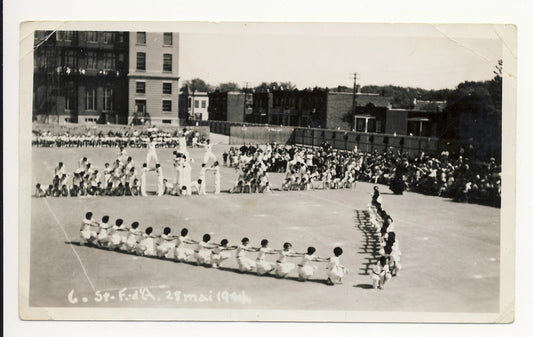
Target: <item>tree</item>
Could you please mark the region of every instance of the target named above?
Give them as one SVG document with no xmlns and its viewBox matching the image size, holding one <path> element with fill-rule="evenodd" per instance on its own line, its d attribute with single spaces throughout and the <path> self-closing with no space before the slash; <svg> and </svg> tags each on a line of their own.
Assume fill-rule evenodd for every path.
<svg viewBox="0 0 533 337">
<path fill-rule="evenodd" d="M 219 90 L 224 92 L 227 91 L 235 91 L 240 90 L 240 88 L 238 84 L 234 82 L 225 82 L 227 83 L 223 83 L 219 84 L 218 88 Z"/>
<path fill-rule="evenodd" d="M 212 87 L 204 81 L 203 80 L 198 78 L 193 78 L 195 79 L 183 81 L 182 90 L 187 87 L 194 92 L 194 91 L 203 92 L 207 92 L 212 91 Z"/>
</svg>

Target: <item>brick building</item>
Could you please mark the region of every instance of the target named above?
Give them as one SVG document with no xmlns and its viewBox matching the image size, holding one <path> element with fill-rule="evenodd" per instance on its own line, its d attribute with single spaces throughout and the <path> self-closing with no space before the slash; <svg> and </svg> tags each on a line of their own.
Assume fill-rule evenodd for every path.
<svg viewBox="0 0 533 337">
<path fill-rule="evenodd" d="M 257 123 L 265 123 L 290 126 L 313 127 L 333 129 L 353 129 L 353 101 L 354 97 L 352 92 L 340 92 L 327 89 L 316 88 L 301 90 L 278 90 L 254 92 L 253 97 L 253 121 Z M 378 95 L 357 93 L 356 98 L 358 117 L 364 122 L 374 118 L 377 113 L 384 115 L 385 111 L 391 107 L 390 102 L 392 98 Z"/>
<path fill-rule="evenodd" d="M 71 31 L 36 31 L 34 37 L 34 75 L 33 98 L 33 119 L 40 122 L 51 123 L 89 123 L 99 121 L 105 123 L 126 123 L 128 114 L 127 88 L 128 52 L 129 34 L 125 32 Z"/>
<path fill-rule="evenodd" d="M 223 91 L 215 90 L 214 92 L 208 93 L 209 104 L 208 108 L 209 116 L 209 120 L 214 120 L 236 122 L 254 122 L 253 117 L 253 105 L 254 95 L 251 91 L 247 92 L 235 91 Z"/>
<path fill-rule="evenodd" d="M 152 32 L 129 32 L 129 67 L 128 80 L 129 84 L 128 103 L 128 117 L 130 122 L 139 120 L 144 121 L 148 120 L 153 124 L 179 124 L 178 112 L 179 94 L 178 58 L 179 54 L 179 34 L 171 32 L 158 33 Z"/>
</svg>

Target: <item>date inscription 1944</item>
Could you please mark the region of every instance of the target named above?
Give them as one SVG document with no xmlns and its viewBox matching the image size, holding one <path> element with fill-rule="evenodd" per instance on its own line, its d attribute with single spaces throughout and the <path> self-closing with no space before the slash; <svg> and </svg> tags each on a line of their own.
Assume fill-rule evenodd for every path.
<svg viewBox="0 0 533 337">
<path fill-rule="evenodd" d="M 247 304 L 251 304 L 251 298 L 242 291 L 235 291 L 223 290 L 215 291 L 211 290 L 203 293 L 196 293 L 184 292 L 180 290 L 171 290 L 166 287 L 140 287 L 138 288 L 126 288 L 111 290 L 97 290 L 93 293 L 88 295 L 82 295 L 72 290 L 67 294 L 68 303 L 72 305 L 79 305 L 95 303 L 111 303 L 115 304 L 121 302 L 162 302 L 185 303 L 212 303 Z"/>
</svg>

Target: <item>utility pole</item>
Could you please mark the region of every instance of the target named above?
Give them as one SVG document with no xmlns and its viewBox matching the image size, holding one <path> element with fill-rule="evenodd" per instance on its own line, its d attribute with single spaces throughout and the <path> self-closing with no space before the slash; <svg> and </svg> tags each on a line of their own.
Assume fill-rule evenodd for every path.
<svg viewBox="0 0 533 337">
<path fill-rule="evenodd" d="M 357 82 L 356 84 L 357 78 L 357 73 L 354 73 L 354 78 L 353 76 L 354 81 L 353 88 L 353 94 L 352 109 L 353 123 L 352 130 L 355 130 L 356 122 L 356 117 L 355 119 L 356 111 L 356 100 Z"/>
<path fill-rule="evenodd" d="M 246 121 L 246 102 L 247 96 L 248 82 L 245 82 L 244 96 L 243 105 L 243 123 L 247 122 Z"/>
</svg>

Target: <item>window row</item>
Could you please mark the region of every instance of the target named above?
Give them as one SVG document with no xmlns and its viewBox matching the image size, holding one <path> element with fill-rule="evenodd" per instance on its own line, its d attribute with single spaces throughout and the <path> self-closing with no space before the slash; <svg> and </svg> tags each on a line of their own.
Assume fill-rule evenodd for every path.
<svg viewBox="0 0 533 337">
<path fill-rule="evenodd" d="M 207 106 L 207 100 L 203 99 L 194 99 L 194 108 L 199 108 L 201 103 L 201 108 L 205 109 Z M 193 97 L 189 97 L 188 102 L 188 108 L 191 108 L 192 98 Z"/>
<path fill-rule="evenodd" d="M 135 112 L 140 115 L 145 115 L 147 111 L 146 106 L 146 100 L 142 99 L 137 99 L 139 100 L 135 100 Z M 172 110 L 172 100 L 162 100 L 162 111 L 167 112 L 171 112 Z"/>
<path fill-rule="evenodd" d="M 44 68 L 60 66 L 64 66 L 76 68 L 80 67 L 81 68 L 96 70 L 97 69 L 116 69 L 116 66 L 123 67 L 125 64 L 125 59 L 126 57 L 124 53 L 117 54 L 110 52 L 104 52 L 88 51 L 79 55 L 77 50 L 68 50 L 64 51 L 63 55 L 57 55 L 53 50 L 49 50 L 45 53 L 36 56 L 35 62 L 37 67 Z"/>
<path fill-rule="evenodd" d="M 145 94 L 146 92 L 146 82 L 141 81 L 137 81 L 136 84 L 136 93 L 139 94 Z M 172 94 L 172 83 L 164 82 L 162 84 L 162 94 Z"/>
<path fill-rule="evenodd" d="M 125 42 L 125 33 L 119 32 L 107 32 L 89 31 L 86 32 L 87 38 L 87 42 L 95 43 L 100 41 L 107 44 L 117 42 Z M 77 40 L 79 32 L 75 31 L 57 31 L 56 36 L 56 41 L 72 41 Z"/>
<path fill-rule="evenodd" d="M 171 32 L 165 32 L 167 33 L 163 33 L 163 45 L 168 46 L 172 46 L 173 44 L 173 36 Z M 146 45 L 146 32 L 137 32 L 136 37 L 136 43 L 140 45 Z"/>
<path fill-rule="evenodd" d="M 86 91 L 85 110 L 97 110 L 96 95 L 96 88 L 87 88 Z M 113 111 L 113 88 L 104 88 L 103 92 L 104 96 L 103 95 L 104 100 L 103 109 L 105 111 Z"/>
<path fill-rule="evenodd" d="M 139 70 L 146 70 L 146 53 L 142 52 L 137 52 L 136 59 L 136 69 Z M 163 54 L 163 71 L 167 71 L 171 72 L 172 70 L 172 54 Z"/>
</svg>

